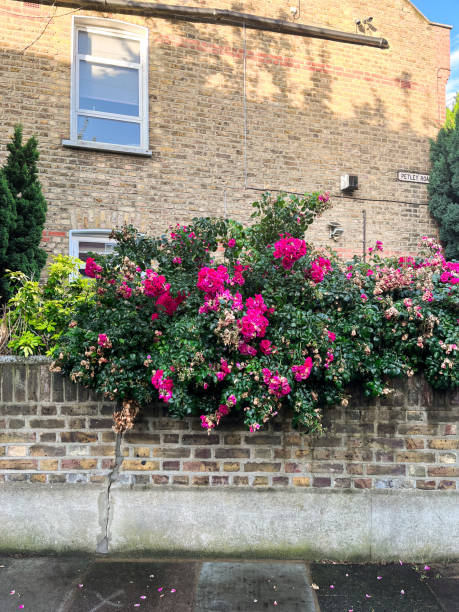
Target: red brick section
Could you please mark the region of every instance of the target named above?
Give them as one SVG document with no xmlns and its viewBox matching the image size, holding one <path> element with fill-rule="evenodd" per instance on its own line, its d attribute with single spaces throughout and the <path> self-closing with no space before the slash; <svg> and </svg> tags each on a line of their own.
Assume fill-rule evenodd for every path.
<svg viewBox="0 0 459 612">
<path fill-rule="evenodd" d="M 61 243 L 62 239 L 66 237 L 67 233 L 68 232 L 62 231 L 44 230 L 42 234 L 42 242 L 47 243 L 46 248 L 51 251 Z"/>
<path fill-rule="evenodd" d="M 426 85 L 422 86 L 418 83 L 406 79 L 386 77 L 378 73 L 347 69 L 340 66 L 306 60 L 299 61 L 291 57 L 248 50 L 246 54 L 247 61 L 252 61 L 259 65 L 276 65 L 283 66 L 297 70 L 301 70 L 337 76 L 343 79 L 358 80 L 405 89 L 428 89 Z M 169 36 L 158 34 L 153 41 L 157 45 L 166 45 L 174 47 L 192 49 L 199 52 L 219 56 L 227 55 L 242 60 L 244 52 L 243 48 L 218 45 L 201 40 L 191 39 L 178 36 Z"/>
<path fill-rule="evenodd" d="M 43 6 L 38 3 L 28 2 L 23 2 L 21 3 L 17 3 L 14 5 L 9 5 L 12 7 L 9 9 L 2 9 L 2 12 L 6 13 L 9 15 L 14 16 L 21 17 L 21 19 L 40 20 L 48 20 L 50 15 L 51 15 L 49 7 Z"/>
<path fill-rule="evenodd" d="M 66 232 L 60 231 L 45 231 L 44 230 L 43 235 L 48 236 L 55 236 L 62 237 L 66 235 Z"/>
<path fill-rule="evenodd" d="M 291 429 L 289 418 L 279 419 L 257 434 L 249 434 L 238 422 L 229 420 L 219 429 L 208 435 L 201 430 L 198 417 L 179 421 L 169 418 L 162 407 L 149 408 L 134 429 L 122 437 L 118 481 L 127 485 L 213 487 L 352 489 L 415 489 L 445 491 L 456 489 L 459 478 L 457 423 L 459 419 L 459 392 L 446 394 L 436 393 L 419 377 L 405 381 L 396 381 L 392 394 L 370 402 L 361 399 L 357 389 L 351 394 L 348 405 L 336 407 L 326 412 L 327 435 L 320 437 L 303 435 Z M 49 372 L 47 363 L 17 363 L 0 363 L 0 482 L 75 483 L 104 482 L 115 467 L 115 435 L 111 429 L 113 405 L 60 377 Z"/>
</svg>

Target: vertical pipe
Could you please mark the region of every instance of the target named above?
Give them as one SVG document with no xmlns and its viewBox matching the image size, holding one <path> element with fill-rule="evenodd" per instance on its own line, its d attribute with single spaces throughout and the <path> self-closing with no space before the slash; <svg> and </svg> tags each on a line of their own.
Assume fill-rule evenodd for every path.
<svg viewBox="0 0 459 612">
<path fill-rule="evenodd" d="M 246 30 L 245 23 L 244 21 L 243 26 L 243 113 L 244 135 L 244 146 L 243 150 L 244 160 L 244 189 L 247 189 L 247 107 L 246 84 L 247 60 Z"/>
<path fill-rule="evenodd" d="M 363 246 L 363 260 L 365 263 L 366 259 L 366 210 L 362 210 L 363 236 L 362 244 Z"/>
</svg>

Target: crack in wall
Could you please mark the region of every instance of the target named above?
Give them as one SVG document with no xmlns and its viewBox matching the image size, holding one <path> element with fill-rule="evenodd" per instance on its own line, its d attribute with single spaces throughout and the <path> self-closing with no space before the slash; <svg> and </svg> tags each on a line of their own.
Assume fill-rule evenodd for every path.
<svg viewBox="0 0 459 612">
<path fill-rule="evenodd" d="M 103 536 L 96 546 L 96 552 L 102 554 L 108 554 L 109 548 L 109 536 L 108 532 L 111 506 L 110 493 L 112 484 L 118 479 L 119 472 L 123 458 L 121 451 L 122 434 L 118 433 L 116 438 L 115 451 L 115 462 L 112 470 L 108 475 L 108 479 L 107 490 L 102 494 L 102 498 L 100 501 L 100 509 L 102 529 Z"/>
</svg>

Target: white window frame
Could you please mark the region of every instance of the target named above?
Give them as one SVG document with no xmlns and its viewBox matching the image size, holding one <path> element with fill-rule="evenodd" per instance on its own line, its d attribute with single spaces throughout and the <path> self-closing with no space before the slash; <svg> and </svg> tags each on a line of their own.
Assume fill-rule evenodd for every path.
<svg viewBox="0 0 459 612">
<path fill-rule="evenodd" d="M 151 156 L 152 152 L 148 149 L 149 140 L 148 127 L 148 28 L 116 20 L 93 17 L 74 16 L 72 17 L 71 96 L 70 123 L 70 139 L 61 141 L 64 146 L 127 153 L 146 156 Z M 139 119 L 126 115 L 79 109 L 79 62 L 82 58 L 87 61 L 102 63 L 108 65 L 133 68 L 139 70 Z M 77 120 L 80 114 L 92 117 L 135 123 L 140 124 L 140 143 L 139 147 L 118 144 L 78 140 Z M 100 57 L 78 54 L 78 31 L 82 31 L 138 41 L 140 48 L 140 64 Z"/>
<path fill-rule="evenodd" d="M 80 253 L 79 245 L 80 241 L 87 241 L 105 244 L 115 245 L 117 241 L 108 239 L 112 231 L 109 229 L 74 229 L 69 231 L 69 255 L 72 257 L 79 258 L 79 251 Z M 78 274 L 74 275 L 78 277 Z"/>
</svg>

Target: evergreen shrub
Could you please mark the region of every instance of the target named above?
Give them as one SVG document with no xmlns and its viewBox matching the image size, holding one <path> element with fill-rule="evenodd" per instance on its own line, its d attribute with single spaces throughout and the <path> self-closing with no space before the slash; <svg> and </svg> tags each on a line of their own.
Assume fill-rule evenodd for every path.
<svg viewBox="0 0 459 612">
<path fill-rule="evenodd" d="M 39 158 L 37 139 L 33 136 L 23 145 L 22 125 L 15 125 L 12 141 L 6 146 L 9 152 L 6 163 L 1 172 L 9 189 L 10 196 L 5 195 L 5 185 L 0 179 L 0 215 L 5 215 L 4 210 L 9 209 L 9 217 L 0 230 L 0 301 L 5 302 L 14 294 L 14 282 L 6 274 L 6 270 L 24 273 L 27 277 L 37 280 L 43 267 L 46 262 L 47 254 L 40 246 L 46 215 L 47 206 L 38 177 L 37 162 Z M 5 207 L 5 202 L 11 196 L 14 200 Z"/>
<path fill-rule="evenodd" d="M 429 186 L 429 210 L 438 223 L 440 239 L 445 249 L 445 256 L 454 260 L 459 260 L 459 123 L 456 118 L 459 111 L 459 101 L 456 101 L 455 107 L 452 111 L 448 109 L 446 124 L 440 131 L 436 139 L 431 142 L 431 150 L 430 154 L 432 167 Z"/>
</svg>

